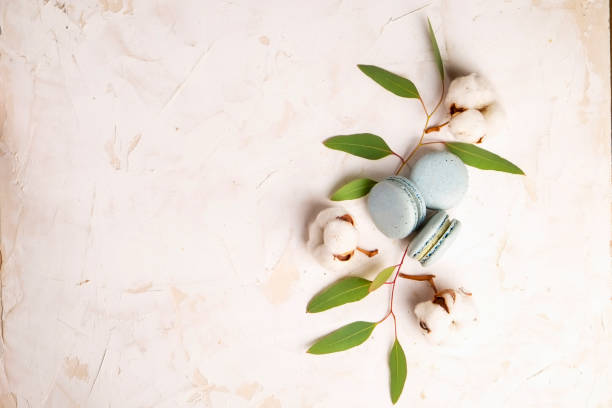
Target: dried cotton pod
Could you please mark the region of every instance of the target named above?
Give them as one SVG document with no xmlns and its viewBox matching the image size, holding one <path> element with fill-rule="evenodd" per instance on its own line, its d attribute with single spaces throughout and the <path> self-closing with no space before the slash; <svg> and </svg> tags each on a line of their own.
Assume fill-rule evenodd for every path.
<svg viewBox="0 0 612 408">
<path fill-rule="evenodd" d="M 477 74 L 473 73 L 462 77 L 455 78 L 451 83 L 445 99 L 445 104 L 451 116 L 449 123 L 449 129 L 457 140 L 468 143 L 481 143 L 486 136 L 498 134 L 505 120 L 505 115 L 501 106 L 496 100 L 495 93 L 487 80 Z"/>
</svg>

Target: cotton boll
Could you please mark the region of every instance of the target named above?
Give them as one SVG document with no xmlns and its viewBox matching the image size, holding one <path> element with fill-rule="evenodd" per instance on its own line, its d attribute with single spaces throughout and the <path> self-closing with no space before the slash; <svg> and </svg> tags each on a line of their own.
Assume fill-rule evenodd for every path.
<svg viewBox="0 0 612 408">
<path fill-rule="evenodd" d="M 431 301 L 425 301 L 416 305 L 414 312 L 417 317 L 420 326 L 428 341 L 437 345 L 441 344 L 448 338 L 451 331 L 452 317 L 442 306 Z"/>
<path fill-rule="evenodd" d="M 309 238 L 307 244 L 308 248 L 312 251 L 317 247 L 323 243 L 324 226 L 330 221 L 347 214 L 347 211 L 341 207 L 331 207 L 321 211 L 310 225 L 309 228 Z"/>
<path fill-rule="evenodd" d="M 456 297 L 451 314 L 453 320 L 449 337 L 445 343 L 449 345 L 458 345 L 465 344 L 477 334 L 476 330 L 478 321 L 478 313 L 471 296 L 461 293 L 459 290 L 456 294 Z"/>
<path fill-rule="evenodd" d="M 356 249 L 358 240 L 358 233 L 355 227 L 349 222 L 339 219 L 334 219 L 326 224 L 324 228 L 323 242 L 326 248 L 333 254 L 346 254 Z"/>
<path fill-rule="evenodd" d="M 307 247 L 317 261 L 327 269 L 338 271 L 346 271 L 361 267 L 368 263 L 368 259 L 378 254 L 378 250 L 368 250 L 358 247 L 359 231 L 355 228 L 352 216 L 340 207 L 333 207 L 321 211 L 309 227 L 309 236 Z"/>
<path fill-rule="evenodd" d="M 445 101 L 446 106 L 450 109 L 453 104 L 456 108 L 463 109 L 481 109 L 493 103 L 495 99 L 495 95 L 488 81 L 477 74 L 473 73 L 466 76 L 455 78 L 450 84 Z"/>
<path fill-rule="evenodd" d="M 492 103 L 492 104 L 484 108 L 482 112 L 486 125 L 486 132 L 487 136 L 495 136 L 501 133 L 505 123 L 506 117 L 505 113 L 500 103 Z"/>
<path fill-rule="evenodd" d="M 319 264 L 325 268 L 334 271 L 340 271 L 345 268 L 348 262 L 342 262 L 337 260 L 333 255 L 325 246 L 326 245 L 321 244 L 316 247 L 312 250 L 312 254 Z"/>
<path fill-rule="evenodd" d="M 417 304 L 414 311 L 419 321 L 419 324 L 428 341 L 437 345 L 459 343 L 468 339 L 478 320 L 478 314 L 472 299 L 471 295 L 463 291 L 444 290 L 435 295 L 435 299 Z"/>
<path fill-rule="evenodd" d="M 480 141 L 485 135 L 487 131 L 487 124 L 483 115 L 480 111 L 473 109 L 469 109 L 457 114 L 452 117 L 449 123 L 449 128 L 457 140 L 468 143 L 475 143 Z"/>
<path fill-rule="evenodd" d="M 326 226 L 331 222 L 340 221 L 352 227 L 350 223 L 338 218 L 347 214 L 346 210 L 341 207 L 332 207 L 323 210 L 319 213 L 313 222 L 309 225 L 309 237 L 307 246 L 316 260 L 327 269 L 339 271 L 343 269 L 348 262 L 340 261 L 334 257 L 334 253 L 330 251 L 324 242 L 325 230 Z"/>
<path fill-rule="evenodd" d="M 456 294 L 456 298 L 451 311 L 454 323 L 458 329 L 461 329 L 472 325 L 478 321 L 478 312 L 471 296 L 458 291 Z"/>
</svg>

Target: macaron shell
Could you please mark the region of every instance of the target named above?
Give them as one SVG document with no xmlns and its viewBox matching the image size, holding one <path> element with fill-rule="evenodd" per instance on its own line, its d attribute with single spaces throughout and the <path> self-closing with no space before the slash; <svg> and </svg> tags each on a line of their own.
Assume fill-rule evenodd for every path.
<svg viewBox="0 0 612 408">
<path fill-rule="evenodd" d="M 461 229 L 461 223 L 457 220 L 453 220 L 447 231 L 445 233 L 438 241 L 430 251 L 420 261 L 423 266 L 426 266 L 439 259 L 451 245 L 456 238 L 458 234 Z"/>
<path fill-rule="evenodd" d="M 405 177 L 399 176 L 391 176 L 386 179 L 393 182 L 395 182 L 411 197 L 413 201 L 416 205 L 416 212 L 415 214 L 417 221 L 415 228 L 421 225 L 425 218 L 427 210 L 425 201 L 423 196 L 419 190 L 416 186 L 412 181 Z"/>
<path fill-rule="evenodd" d="M 368 209 L 373 220 L 378 229 L 384 234 L 390 238 L 395 239 L 400 239 L 409 235 L 418 225 L 424 216 L 424 201 L 420 195 L 413 192 L 418 192 L 415 186 L 406 178 L 393 176 L 383 180 L 375 185 L 370 192 L 368 196 Z"/>
<path fill-rule="evenodd" d="M 467 190 L 468 186 L 468 174 L 466 166 L 459 157 L 447 151 L 434 151 L 426 154 L 416 161 L 411 170 L 410 178 L 422 194 L 425 200 L 427 208 L 443 210 L 451 208 L 460 202 Z"/>
<path fill-rule="evenodd" d="M 408 253 L 412 258 L 416 258 L 438 233 L 445 223 L 445 221 L 450 218 L 445 211 L 439 211 L 431 217 L 418 233 L 412 240 L 409 246 Z"/>
</svg>

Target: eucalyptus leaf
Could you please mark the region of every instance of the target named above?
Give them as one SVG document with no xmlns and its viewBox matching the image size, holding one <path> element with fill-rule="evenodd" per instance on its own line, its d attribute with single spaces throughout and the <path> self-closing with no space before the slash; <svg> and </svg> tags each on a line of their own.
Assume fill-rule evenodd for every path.
<svg viewBox="0 0 612 408">
<path fill-rule="evenodd" d="M 445 76 L 443 63 L 438 45 L 431 23 L 429 19 L 427 19 L 428 23 L 428 27 L 429 35 L 433 50 L 436 63 L 442 80 L 443 82 Z"/>
<path fill-rule="evenodd" d="M 395 270 L 396 266 L 390 266 L 380 271 L 372 282 L 369 287 L 369 292 L 371 292 L 377 289 L 383 285 L 389 278 L 394 270 Z"/>
<path fill-rule="evenodd" d="M 307 307 L 307 313 L 317 313 L 348 303 L 359 301 L 368 295 L 371 281 L 358 277 L 349 277 L 340 280 L 330 286 L 312 298 Z"/>
<path fill-rule="evenodd" d="M 368 194 L 372 187 L 377 184 L 377 181 L 366 178 L 360 178 L 352 181 L 344 185 L 337 190 L 331 197 L 331 201 L 339 201 L 356 199 L 364 196 Z"/>
<path fill-rule="evenodd" d="M 360 133 L 362 134 L 343 135 L 331 137 L 323 142 L 325 146 L 331 149 L 342 151 L 356 156 L 372 160 L 377 160 L 385 157 L 393 153 L 393 152 L 384 140 L 380 137 L 376 135 L 368 133 Z"/>
<path fill-rule="evenodd" d="M 371 65 L 358 65 L 358 68 L 365 74 L 387 90 L 401 97 L 410 98 L 419 98 L 419 94 L 417 89 L 413 82 L 407 79 L 379 67 Z"/>
<path fill-rule="evenodd" d="M 517 166 L 505 159 L 493 153 L 469 143 L 457 142 L 446 142 L 445 145 L 448 150 L 459 157 L 464 163 L 470 166 L 485 170 L 493 170 L 515 174 L 524 175 L 524 172 Z"/>
<path fill-rule="evenodd" d="M 407 375 L 407 365 L 404 352 L 398 340 L 396 339 L 391 350 L 389 357 L 390 379 L 390 389 L 391 399 L 394 405 L 398 401 L 403 389 Z"/>
<path fill-rule="evenodd" d="M 375 322 L 356 321 L 340 328 L 334 331 L 320 339 L 312 346 L 311 346 L 307 352 L 313 354 L 327 354 L 346 350 L 352 348 L 361 344 L 367 340 L 376 326 Z"/>
</svg>

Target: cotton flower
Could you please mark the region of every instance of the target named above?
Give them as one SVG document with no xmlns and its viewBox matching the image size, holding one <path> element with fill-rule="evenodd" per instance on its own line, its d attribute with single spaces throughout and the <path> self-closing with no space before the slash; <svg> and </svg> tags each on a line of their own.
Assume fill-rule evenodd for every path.
<svg viewBox="0 0 612 408">
<path fill-rule="evenodd" d="M 473 73 L 466 76 L 455 78 L 451 83 L 445 99 L 445 104 L 451 116 L 449 123 L 449 129 L 459 141 L 470 143 L 480 143 L 485 137 L 498 133 L 505 119 L 505 115 L 500 105 L 496 101 L 495 93 L 487 80 L 477 74 Z"/>
<path fill-rule="evenodd" d="M 475 109 L 468 109 L 453 116 L 449 123 L 449 128 L 457 140 L 468 143 L 477 143 L 483 138 L 487 132 L 487 126 L 485 118 L 481 112 Z"/>
<path fill-rule="evenodd" d="M 437 293 L 432 300 L 422 302 L 416 305 L 414 312 L 417 317 L 420 326 L 428 341 L 434 344 L 439 345 L 451 341 L 456 340 L 468 331 L 478 321 L 478 315 L 470 294 L 461 290 L 457 291 L 450 289 L 446 289 Z"/>
<path fill-rule="evenodd" d="M 326 223 L 323 234 L 323 242 L 326 248 L 330 253 L 342 256 L 350 254 L 357 247 L 358 235 L 358 231 L 352 223 L 342 218 L 336 218 Z"/>
<path fill-rule="evenodd" d="M 417 317 L 420 326 L 428 340 L 434 344 L 441 344 L 446 340 L 450 333 L 452 322 L 452 316 L 443 309 L 440 305 L 435 303 L 432 301 L 426 301 L 416 305 L 414 312 Z"/>
<path fill-rule="evenodd" d="M 377 254 L 377 250 L 369 251 L 358 247 L 359 234 L 352 217 L 346 210 L 340 207 L 332 207 L 321 211 L 309 227 L 309 232 L 308 247 L 316 259 L 324 266 L 330 269 L 337 270 L 341 269 L 347 264 L 352 263 L 357 252 L 371 257 Z"/>
<path fill-rule="evenodd" d="M 486 132 L 487 135 L 495 135 L 499 134 L 504 126 L 506 118 L 505 113 L 502 107 L 499 103 L 496 102 L 489 105 L 485 108 L 482 111 L 485 121 L 487 129 Z"/>
<path fill-rule="evenodd" d="M 448 108 L 452 110 L 453 104 L 457 110 L 475 109 L 480 110 L 491 104 L 495 101 L 495 95 L 490 84 L 487 80 L 475 73 L 468 74 L 470 75 L 455 78 L 450 84 L 445 101 Z"/>
</svg>

